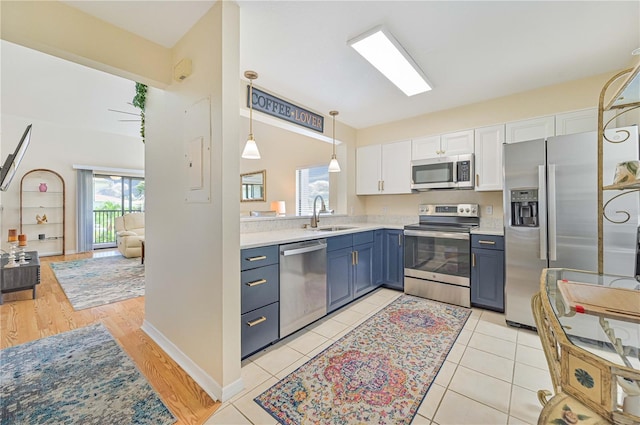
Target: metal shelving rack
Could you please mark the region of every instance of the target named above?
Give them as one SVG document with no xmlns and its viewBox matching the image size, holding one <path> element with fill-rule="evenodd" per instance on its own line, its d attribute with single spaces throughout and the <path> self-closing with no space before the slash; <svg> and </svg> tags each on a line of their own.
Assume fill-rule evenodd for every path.
<svg viewBox="0 0 640 425">
<path fill-rule="evenodd" d="M 598 274 L 604 274 L 604 243 L 603 236 L 605 219 L 613 223 L 624 223 L 630 219 L 630 214 L 625 211 L 615 211 L 627 217 L 621 220 L 614 220 L 606 216 L 606 208 L 609 203 L 621 196 L 640 191 L 640 180 L 622 184 L 604 185 L 603 166 L 604 142 L 613 143 L 622 143 L 627 141 L 630 136 L 629 132 L 622 130 L 617 131 L 620 140 L 613 140 L 606 136 L 607 126 L 618 117 L 633 110 L 640 108 L 640 100 L 637 95 L 626 98 L 625 90 L 635 87 L 640 81 L 640 62 L 636 67 L 627 69 L 618 73 L 605 83 L 600 93 L 598 109 L 598 174 L 597 178 L 598 182 Z M 613 84 L 625 76 L 624 81 L 605 105 L 606 93 Z M 623 192 L 615 196 L 605 203 L 603 194 L 604 190 L 619 190 Z M 605 123 L 604 116 L 605 111 L 615 111 L 615 115 Z"/>
</svg>

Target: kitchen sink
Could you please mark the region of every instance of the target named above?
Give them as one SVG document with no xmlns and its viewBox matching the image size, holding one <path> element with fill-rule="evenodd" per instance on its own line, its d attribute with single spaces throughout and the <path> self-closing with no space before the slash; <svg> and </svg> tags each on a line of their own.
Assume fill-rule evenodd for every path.
<svg viewBox="0 0 640 425">
<path fill-rule="evenodd" d="M 353 229 L 356 227 L 346 226 L 323 226 L 325 227 L 309 228 L 308 229 L 308 230 L 315 231 L 322 231 L 329 232 L 347 230 Z"/>
</svg>

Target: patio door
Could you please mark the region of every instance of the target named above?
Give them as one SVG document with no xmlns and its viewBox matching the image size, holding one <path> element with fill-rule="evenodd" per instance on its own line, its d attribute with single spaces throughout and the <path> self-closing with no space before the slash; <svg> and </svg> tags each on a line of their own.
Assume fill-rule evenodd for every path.
<svg viewBox="0 0 640 425">
<path fill-rule="evenodd" d="M 112 247 L 116 247 L 115 218 L 126 213 L 144 211 L 145 191 L 145 183 L 144 178 L 112 175 L 103 175 L 95 174 L 93 178 L 93 214 L 94 240 L 93 249 Z"/>
</svg>

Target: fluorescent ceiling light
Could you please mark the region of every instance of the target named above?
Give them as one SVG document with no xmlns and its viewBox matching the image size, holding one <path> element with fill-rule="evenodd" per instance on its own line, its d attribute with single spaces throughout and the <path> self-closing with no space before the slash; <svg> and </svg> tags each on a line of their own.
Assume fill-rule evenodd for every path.
<svg viewBox="0 0 640 425">
<path fill-rule="evenodd" d="M 418 66 L 404 49 L 392 35 L 381 26 L 379 26 L 363 34 L 348 41 L 348 45 L 352 47 L 408 96 L 412 96 L 433 89 L 423 73 Z"/>
</svg>

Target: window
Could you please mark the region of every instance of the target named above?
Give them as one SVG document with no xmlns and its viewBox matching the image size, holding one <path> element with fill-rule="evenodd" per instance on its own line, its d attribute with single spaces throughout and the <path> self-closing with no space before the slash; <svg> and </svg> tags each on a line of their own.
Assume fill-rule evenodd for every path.
<svg viewBox="0 0 640 425">
<path fill-rule="evenodd" d="M 305 216 L 312 215 L 313 211 L 313 204 L 314 198 L 318 195 L 322 196 L 326 206 L 329 210 L 329 199 L 330 189 L 328 167 L 325 165 L 313 167 L 296 169 L 296 216 Z M 320 202 L 317 202 L 317 208 L 320 209 Z"/>
<path fill-rule="evenodd" d="M 99 248 L 115 246 L 115 217 L 132 212 L 144 212 L 145 188 L 144 178 L 129 177 L 110 175 L 99 175 L 95 174 L 93 180 L 94 196 L 93 200 L 94 248 Z"/>
</svg>

